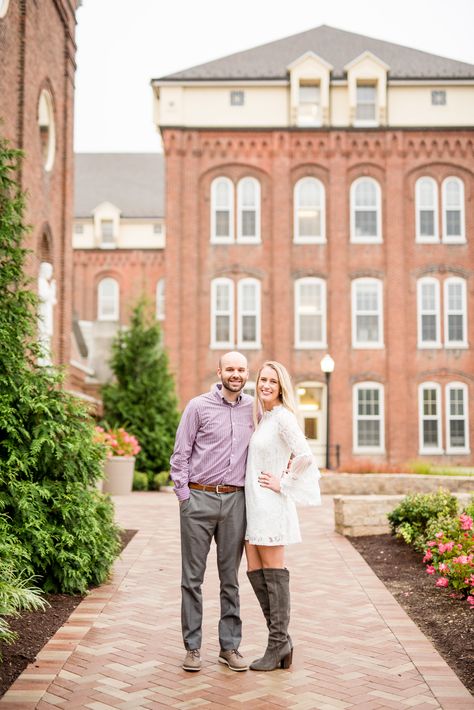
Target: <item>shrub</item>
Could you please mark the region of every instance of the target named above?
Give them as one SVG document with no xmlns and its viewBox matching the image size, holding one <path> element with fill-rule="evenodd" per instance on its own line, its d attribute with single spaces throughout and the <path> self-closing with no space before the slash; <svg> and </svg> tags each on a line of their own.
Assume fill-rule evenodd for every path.
<svg viewBox="0 0 474 710">
<path fill-rule="evenodd" d="M 22 221 L 24 201 L 13 179 L 18 168 L 19 155 L 0 140 L 0 327 L 0 503 L 5 539 L 14 541 L 21 550 L 23 580 L 35 576 L 35 582 L 46 591 L 74 593 L 86 591 L 87 587 L 104 581 L 119 550 L 118 530 L 114 523 L 112 503 L 95 489 L 95 482 L 102 476 L 103 448 L 94 442 L 94 423 L 82 402 L 61 388 L 62 378 L 53 367 L 39 367 L 38 359 L 36 299 L 22 273 L 27 251 L 20 245 L 26 231 Z"/>
<path fill-rule="evenodd" d="M 170 484 L 171 480 L 169 471 L 162 471 L 155 475 L 153 481 L 153 486 L 155 490 L 160 490 L 161 486 L 166 486 Z"/>
<path fill-rule="evenodd" d="M 168 368 L 168 359 L 161 342 L 161 333 L 159 324 L 145 302 L 141 301 L 135 308 L 132 315 L 130 329 L 119 332 L 112 348 L 111 368 L 116 379 L 103 387 L 104 417 L 111 427 L 124 426 L 140 440 L 141 450 L 137 457 L 137 466 L 140 471 L 146 472 L 152 485 L 154 475 L 169 465 L 179 418 L 173 380 Z"/>
<path fill-rule="evenodd" d="M 444 516 L 436 521 L 432 521 L 426 530 L 432 533 L 432 539 L 427 540 L 423 562 L 427 563 L 426 572 L 431 575 L 438 575 L 436 586 L 443 588 L 451 587 L 457 593 L 468 598 L 468 601 L 474 605 L 474 553 L 474 534 L 472 517 L 463 512 L 461 515 L 454 518 Z"/>
<path fill-rule="evenodd" d="M 140 491 L 144 491 L 148 490 L 148 478 L 147 474 L 139 471 L 134 471 L 133 480 L 133 490 Z"/>
<path fill-rule="evenodd" d="M 445 515 L 457 515 L 457 498 L 447 490 L 440 489 L 434 493 L 423 494 L 419 493 L 406 496 L 394 510 L 387 515 L 393 534 L 420 549 L 424 543 L 425 530 L 430 520 Z"/>
</svg>

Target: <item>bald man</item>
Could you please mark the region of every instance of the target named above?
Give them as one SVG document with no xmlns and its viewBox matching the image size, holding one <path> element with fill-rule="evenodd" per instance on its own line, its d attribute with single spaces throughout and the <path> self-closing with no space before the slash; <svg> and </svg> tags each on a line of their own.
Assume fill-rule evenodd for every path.
<svg viewBox="0 0 474 710">
<path fill-rule="evenodd" d="M 171 475 L 180 507 L 182 571 L 181 589 L 182 595 L 182 631 L 186 654 L 182 667 L 188 671 L 199 671 L 201 667 L 202 619 L 202 585 L 212 537 L 216 540 L 218 569 L 220 582 L 219 661 L 235 671 L 245 671 L 249 666 L 238 651 L 241 640 L 241 628 L 238 572 L 243 550 L 243 543 L 246 525 L 244 484 L 248 444 L 254 428 L 252 414 L 253 398 L 241 393 L 248 379 L 248 362 L 240 352 L 228 352 L 220 358 L 217 373 L 220 381 L 212 390 L 191 400 L 184 411 L 177 433 L 174 450 L 171 460 Z"/>
</svg>

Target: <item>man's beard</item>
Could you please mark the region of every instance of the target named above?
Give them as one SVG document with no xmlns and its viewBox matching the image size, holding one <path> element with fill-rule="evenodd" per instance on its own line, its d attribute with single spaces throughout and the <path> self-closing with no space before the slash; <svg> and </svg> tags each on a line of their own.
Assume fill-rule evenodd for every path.
<svg viewBox="0 0 474 710">
<path fill-rule="evenodd" d="M 238 381 L 230 382 L 229 378 L 225 379 L 221 377 L 222 386 L 227 390 L 234 393 L 240 391 L 244 388 L 245 384 L 245 380 L 239 379 Z"/>
</svg>

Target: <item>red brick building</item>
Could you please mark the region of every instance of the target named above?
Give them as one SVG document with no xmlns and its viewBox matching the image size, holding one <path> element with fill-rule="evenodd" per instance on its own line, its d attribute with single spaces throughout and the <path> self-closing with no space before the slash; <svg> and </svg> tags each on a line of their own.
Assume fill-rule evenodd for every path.
<svg viewBox="0 0 474 710">
<path fill-rule="evenodd" d="M 165 321 L 165 279 L 164 165 L 163 154 L 76 154 L 75 164 L 74 253 L 73 303 L 76 316 L 87 347 L 87 365 L 89 369 L 89 384 L 99 396 L 99 384 L 107 381 L 111 374 L 108 363 L 111 353 L 111 345 L 119 327 L 128 325 L 132 309 L 143 295 L 155 306 L 157 319 Z"/>
<path fill-rule="evenodd" d="M 166 343 L 176 372 L 182 404 L 212 384 L 219 355 L 234 347 L 246 353 L 253 374 L 264 359 L 274 358 L 286 364 L 293 376 L 302 426 L 322 459 L 327 442 L 327 386 L 319 361 L 329 351 L 336 364 L 330 380 L 331 444 L 341 444 L 342 465 L 366 458 L 398 463 L 417 458 L 468 465 L 473 463 L 471 423 L 474 419 L 474 360 L 472 346 L 474 327 L 474 66 L 327 27 L 320 28 L 154 80 L 155 114 L 163 139 L 166 162 L 166 262 L 167 302 Z"/>
<path fill-rule="evenodd" d="M 72 270 L 72 248 L 71 244 L 73 172 L 73 108 L 75 61 L 75 33 L 77 0 L 0 0 L 0 133 L 25 154 L 19 179 L 22 189 L 28 193 L 26 220 L 32 227 L 26 246 L 33 250 L 27 269 L 32 278 L 37 278 L 40 263 L 45 261 L 52 264 L 57 287 L 52 348 L 53 361 L 58 364 L 69 364 L 71 356 L 72 305 L 71 300 Z M 70 385 L 79 385 L 82 374 L 73 367 L 70 373 Z"/>
</svg>

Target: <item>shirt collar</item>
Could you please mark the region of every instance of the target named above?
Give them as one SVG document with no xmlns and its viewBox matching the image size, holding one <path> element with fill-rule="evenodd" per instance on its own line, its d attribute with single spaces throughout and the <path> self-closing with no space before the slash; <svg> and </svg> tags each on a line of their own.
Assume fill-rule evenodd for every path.
<svg viewBox="0 0 474 710">
<path fill-rule="evenodd" d="M 213 390 L 216 397 L 219 398 L 226 404 L 233 406 L 237 404 L 241 401 L 242 397 L 242 390 L 239 394 L 235 402 L 229 402 L 224 396 L 223 391 L 223 387 L 221 383 L 216 383 Z"/>
</svg>

